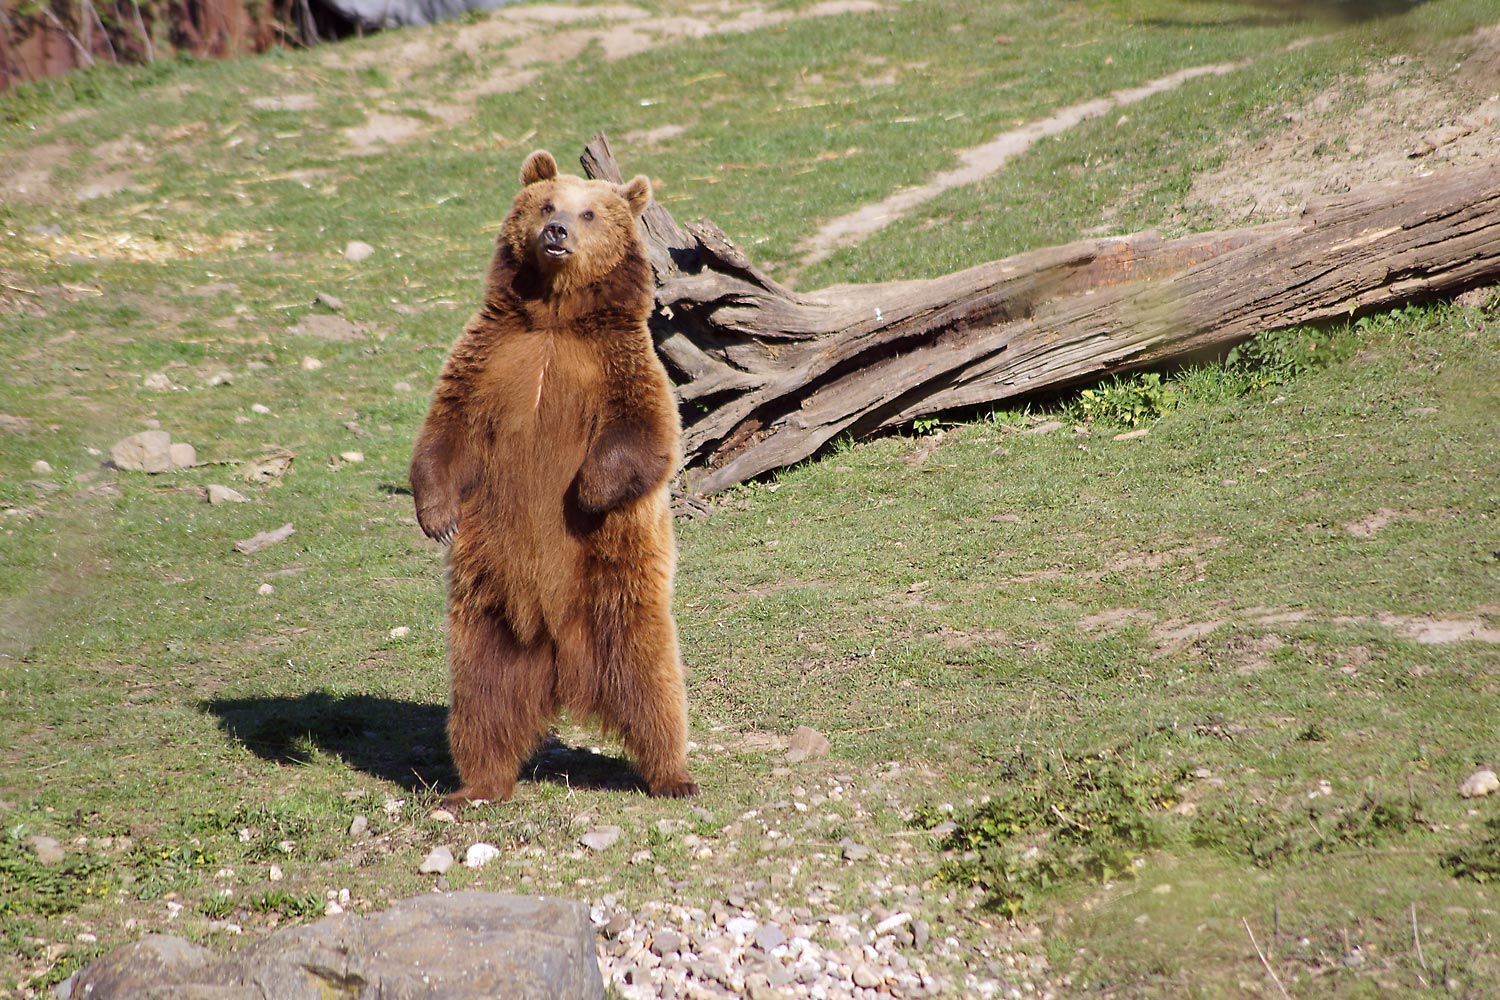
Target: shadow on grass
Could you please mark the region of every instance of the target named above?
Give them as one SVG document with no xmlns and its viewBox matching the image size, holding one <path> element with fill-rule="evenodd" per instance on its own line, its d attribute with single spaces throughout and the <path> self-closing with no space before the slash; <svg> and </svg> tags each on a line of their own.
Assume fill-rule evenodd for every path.
<svg viewBox="0 0 1500 1000">
<path fill-rule="evenodd" d="M 320 753 L 335 755 L 352 768 L 411 791 L 453 792 L 459 785 L 457 774 L 446 746 L 446 706 L 362 694 L 345 696 L 316 691 L 299 696 L 224 698 L 201 702 L 202 709 L 217 718 L 221 729 L 263 760 L 280 765 L 307 765 Z M 550 782 L 588 790 L 645 791 L 645 783 L 627 760 L 583 747 L 570 747 L 550 733 L 521 769 L 521 781 Z"/>
</svg>

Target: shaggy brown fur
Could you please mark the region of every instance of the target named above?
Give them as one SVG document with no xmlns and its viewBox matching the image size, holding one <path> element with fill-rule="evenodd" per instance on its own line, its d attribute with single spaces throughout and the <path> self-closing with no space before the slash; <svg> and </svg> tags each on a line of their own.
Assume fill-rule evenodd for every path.
<svg viewBox="0 0 1500 1000">
<path fill-rule="evenodd" d="M 410 473 L 419 523 L 426 534 L 451 545 L 449 564 L 450 745 L 463 785 L 449 801 L 510 798 L 521 766 L 560 709 L 596 720 L 624 741 L 652 795 L 677 797 L 697 794 L 686 768 L 685 688 L 670 608 L 675 554 L 667 482 L 678 461 L 679 422 L 671 387 L 646 330 L 653 285 L 635 221 L 651 200 L 646 177 L 619 186 L 561 174 L 548 152 L 528 156 L 521 173 L 522 187 L 499 235 L 482 308 L 451 349 L 414 451 Z"/>
</svg>

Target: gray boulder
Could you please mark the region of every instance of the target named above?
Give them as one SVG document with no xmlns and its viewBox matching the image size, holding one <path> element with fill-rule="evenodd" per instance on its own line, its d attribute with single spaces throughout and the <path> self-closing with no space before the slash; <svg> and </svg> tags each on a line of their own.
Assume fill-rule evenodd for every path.
<svg viewBox="0 0 1500 1000">
<path fill-rule="evenodd" d="M 371 916 L 338 915 L 278 932 L 234 954 L 222 958 L 178 938 L 154 935 L 120 948 L 89 964 L 58 991 L 73 1000 L 305 1000 L 477 1000 L 502 997 L 518 1000 L 604 1000 L 603 982 L 595 954 L 595 936 L 585 905 L 555 898 L 463 892 L 412 897 Z"/>
</svg>

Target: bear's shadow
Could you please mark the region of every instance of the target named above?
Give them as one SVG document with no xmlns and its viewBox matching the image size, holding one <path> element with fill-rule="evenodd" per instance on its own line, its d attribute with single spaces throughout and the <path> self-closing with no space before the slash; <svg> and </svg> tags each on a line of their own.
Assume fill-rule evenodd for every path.
<svg viewBox="0 0 1500 1000">
<path fill-rule="evenodd" d="M 221 730 L 262 759 L 280 765 L 307 765 L 320 753 L 335 755 L 352 768 L 414 792 L 431 790 L 444 794 L 457 789 L 459 780 L 446 745 L 446 706 L 368 695 L 339 695 L 316 690 L 303 695 L 213 699 L 200 704 L 204 711 L 216 717 Z M 626 759 L 582 747 L 569 747 L 554 733 L 545 738 L 520 771 L 520 781 L 551 782 L 588 790 L 646 791 L 644 780 Z"/>
</svg>

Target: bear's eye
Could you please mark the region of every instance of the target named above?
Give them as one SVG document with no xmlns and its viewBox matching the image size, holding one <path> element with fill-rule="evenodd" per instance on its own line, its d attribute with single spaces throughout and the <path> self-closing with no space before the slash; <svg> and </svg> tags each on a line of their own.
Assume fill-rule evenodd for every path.
<svg viewBox="0 0 1500 1000">
<path fill-rule="evenodd" d="M 549 215 L 553 213 L 556 207 L 550 201 L 543 204 L 541 210 L 542 214 Z"/>
<path fill-rule="evenodd" d="M 581 214 L 581 218 L 585 221 L 593 221 L 595 217 L 593 210 L 586 210 Z"/>
</svg>

